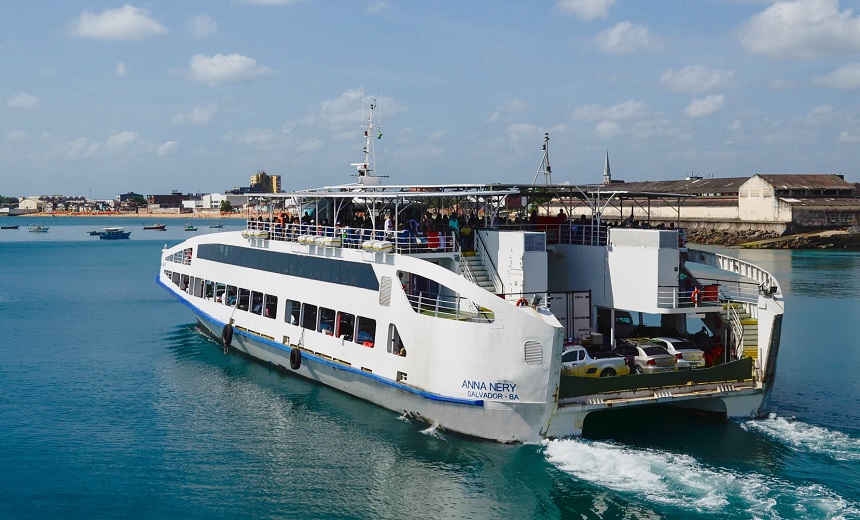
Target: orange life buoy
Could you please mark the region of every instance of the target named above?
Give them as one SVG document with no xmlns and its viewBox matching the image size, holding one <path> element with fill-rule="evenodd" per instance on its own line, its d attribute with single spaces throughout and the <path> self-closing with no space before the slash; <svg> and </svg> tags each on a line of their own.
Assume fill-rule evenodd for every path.
<svg viewBox="0 0 860 520">
<path fill-rule="evenodd" d="M 524 298 L 519 298 L 516 303 L 516 306 L 521 307 L 529 306 L 528 305 L 528 301 Z"/>
<path fill-rule="evenodd" d="M 698 304 L 700 300 L 700 292 L 698 288 L 694 288 L 694 289 L 691 294 L 691 298 L 693 303 L 697 305 L 699 305 Z"/>
</svg>

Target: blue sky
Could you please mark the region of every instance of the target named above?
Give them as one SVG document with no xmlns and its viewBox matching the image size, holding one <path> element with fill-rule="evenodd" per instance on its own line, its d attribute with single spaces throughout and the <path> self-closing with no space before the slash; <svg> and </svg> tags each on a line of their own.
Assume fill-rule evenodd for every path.
<svg viewBox="0 0 860 520">
<path fill-rule="evenodd" d="M 281 175 L 286 190 L 354 181 L 350 163 L 362 160 L 362 109 L 376 98 L 384 136 L 377 149 L 378 172 L 389 175 L 388 183 L 531 182 L 540 163 L 544 131 L 549 133 L 553 182 L 596 183 L 601 181 L 605 153 L 609 151 L 613 177 L 630 181 L 680 179 L 691 173 L 724 177 L 771 173 L 843 173 L 848 181 L 860 182 L 860 1 L 836 0 L 759 1 L 755 0 L 461 0 L 417 1 L 217 0 L 149 1 L 144 3 L 45 1 L 4 4 L 0 27 L 0 192 L 4 196 L 59 194 L 110 198 L 120 193 L 216 192 L 245 184 L 258 169 Z"/>
</svg>

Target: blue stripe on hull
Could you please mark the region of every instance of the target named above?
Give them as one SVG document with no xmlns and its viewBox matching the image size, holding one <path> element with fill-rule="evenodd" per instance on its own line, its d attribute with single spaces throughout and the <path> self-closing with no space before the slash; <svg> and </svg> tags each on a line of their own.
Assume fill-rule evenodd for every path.
<svg viewBox="0 0 860 520">
<path fill-rule="evenodd" d="M 483 407 L 484 400 L 471 400 L 444 396 L 416 389 L 370 373 L 315 355 L 302 349 L 302 357 L 321 365 L 334 367 L 394 388 L 412 393 L 429 400 L 465 405 Z M 161 281 L 160 276 L 156 276 L 155 281 L 182 303 L 188 307 L 201 319 L 219 327 L 223 327 L 227 324 L 216 319 L 179 296 L 172 288 Z M 253 342 L 271 347 L 286 353 L 285 359 L 289 358 L 290 347 L 234 327 L 234 335 L 241 335 Z"/>
</svg>

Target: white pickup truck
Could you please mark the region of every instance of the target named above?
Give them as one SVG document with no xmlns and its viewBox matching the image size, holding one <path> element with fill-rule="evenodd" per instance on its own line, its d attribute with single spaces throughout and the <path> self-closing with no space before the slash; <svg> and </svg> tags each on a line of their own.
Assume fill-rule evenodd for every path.
<svg viewBox="0 0 860 520">
<path fill-rule="evenodd" d="M 609 353 L 592 355 L 583 347 L 579 345 L 569 345 L 562 351 L 562 362 L 561 369 L 562 375 L 571 376 L 600 377 L 606 377 L 629 374 L 630 370 L 624 358 Z"/>
</svg>

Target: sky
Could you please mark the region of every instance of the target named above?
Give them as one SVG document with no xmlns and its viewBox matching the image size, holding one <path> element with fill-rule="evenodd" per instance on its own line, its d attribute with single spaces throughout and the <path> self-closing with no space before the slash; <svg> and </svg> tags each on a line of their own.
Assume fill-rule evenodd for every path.
<svg viewBox="0 0 860 520">
<path fill-rule="evenodd" d="M 3 5 L 0 25 L 0 196 L 68 195 L 105 199 L 121 194 L 212 193 L 246 185 L 257 170 L 281 176 L 285 191 L 356 181 L 351 163 L 363 161 L 363 125 L 368 104 L 375 101 L 383 138 L 376 142 L 377 171 L 389 184 L 532 183 L 541 165 L 544 133 L 548 133 L 553 183 L 599 184 L 608 151 L 613 178 L 629 181 L 682 179 L 690 175 L 737 177 L 765 173 L 841 173 L 852 183 L 860 180 L 860 0 L 440 0 L 429 2 L 398 0 L 153 0 L 129 3 L 94 0 L 13 0 Z"/>
</svg>

